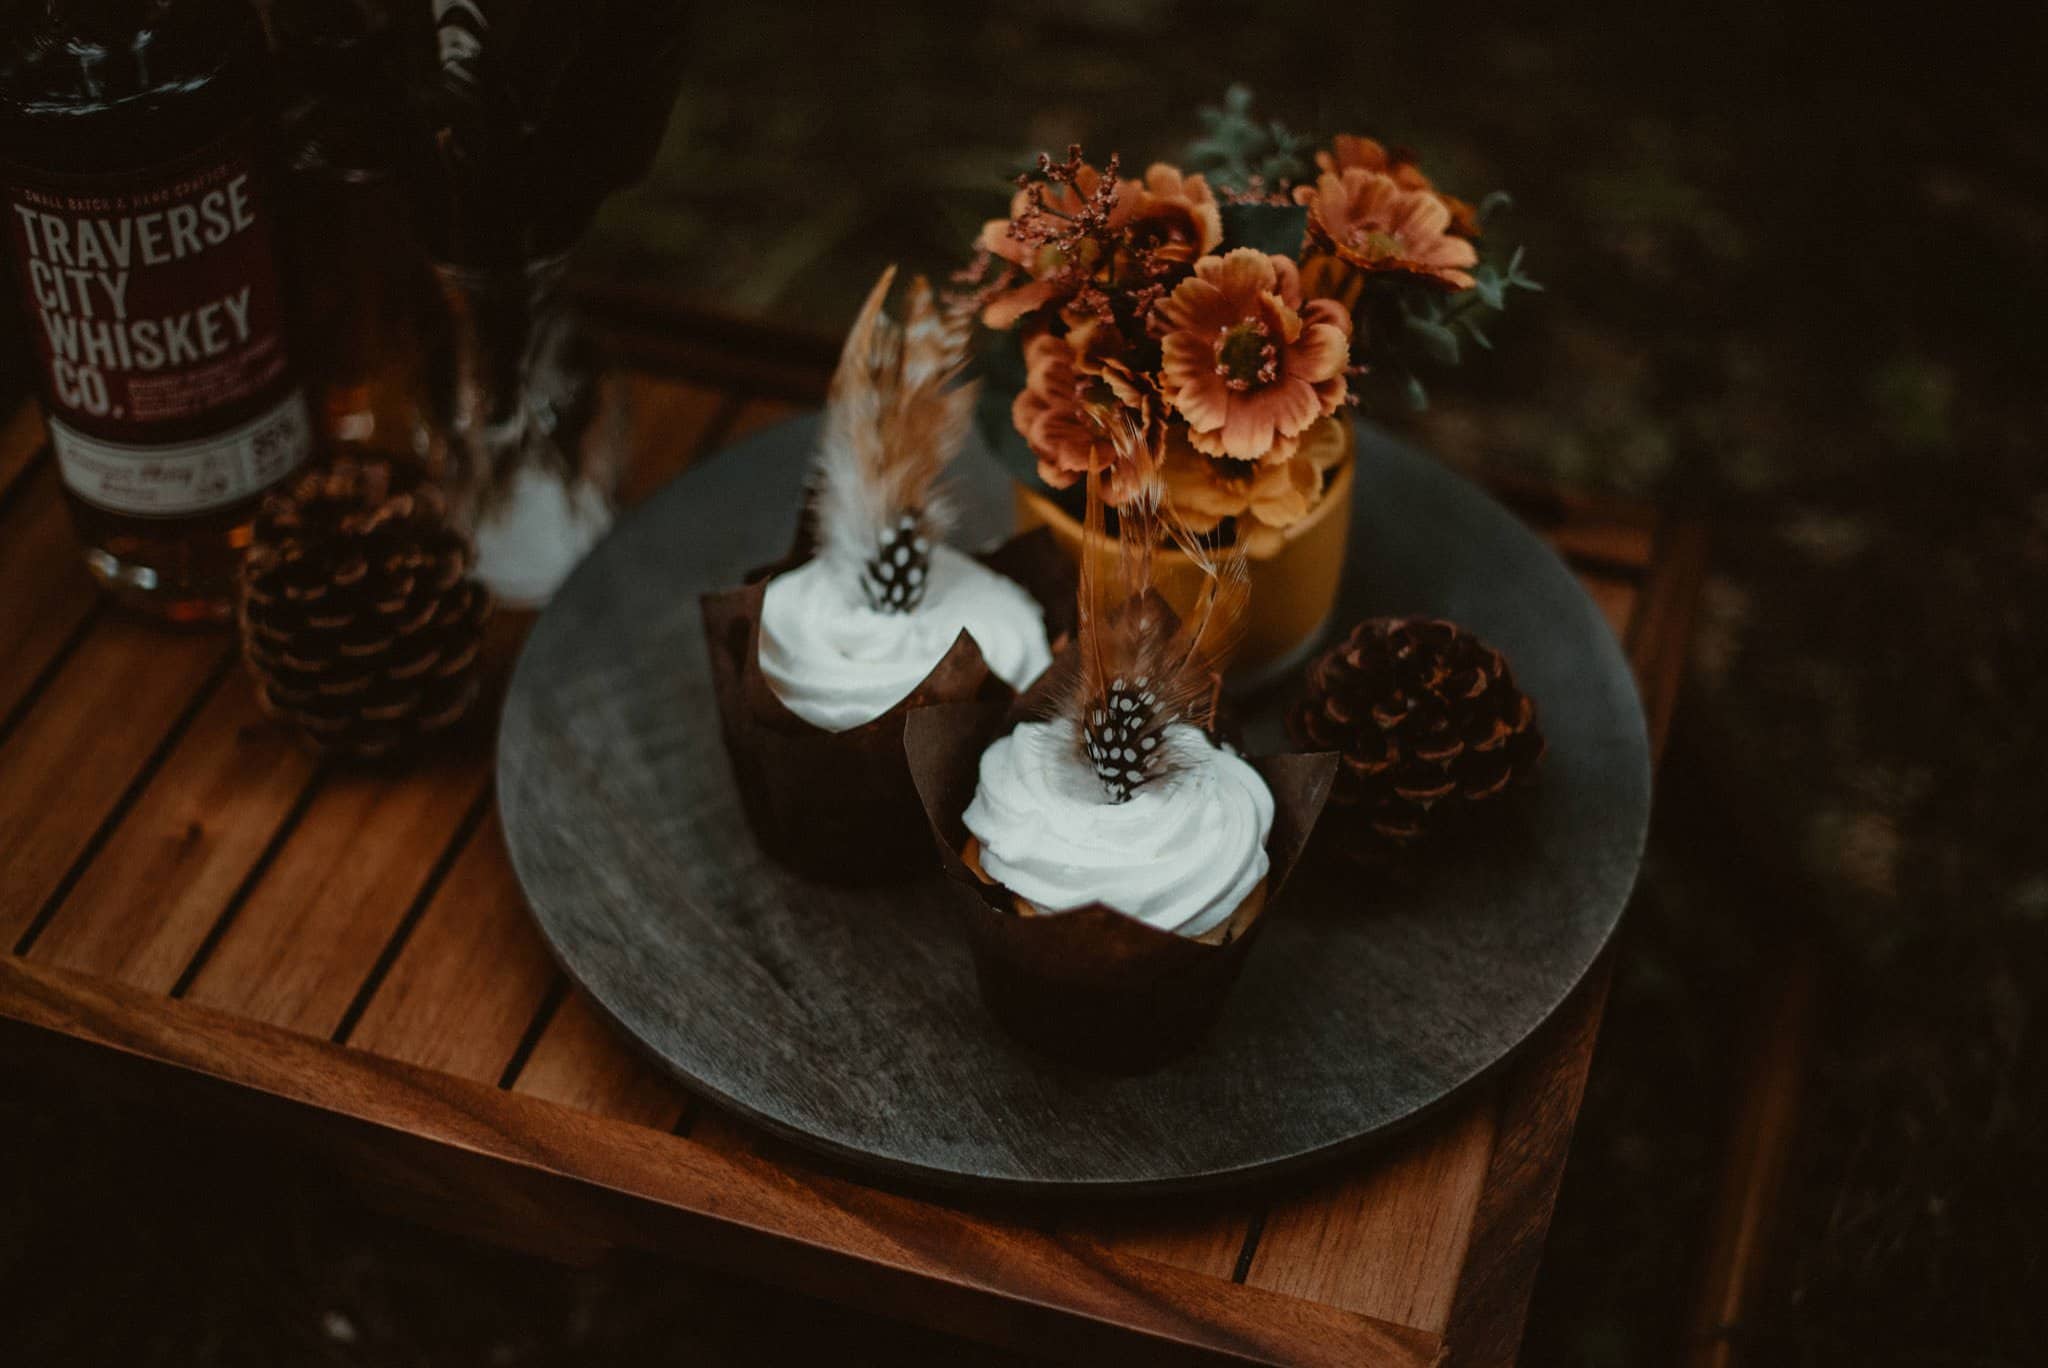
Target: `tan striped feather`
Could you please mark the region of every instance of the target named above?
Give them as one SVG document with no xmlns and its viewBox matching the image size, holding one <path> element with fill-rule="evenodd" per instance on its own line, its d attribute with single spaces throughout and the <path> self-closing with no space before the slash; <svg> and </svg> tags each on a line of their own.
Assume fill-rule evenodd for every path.
<svg viewBox="0 0 2048 1368">
<path fill-rule="evenodd" d="M 1212 728 L 1216 678 L 1239 637 L 1249 596 L 1249 569 L 1241 541 L 1218 551 L 1193 534 L 1171 508 L 1148 435 L 1121 408 L 1108 419 L 1118 452 L 1115 484 L 1134 491 L 1118 508 L 1114 558 L 1097 551 L 1108 543 L 1106 488 L 1113 472 L 1097 468 L 1088 477 L 1078 609 L 1078 668 L 1066 706 L 1081 747 L 1112 800 L 1123 801 L 1139 786 L 1170 774 L 1176 759 L 1163 733 L 1177 722 Z M 1200 584 L 1186 614 L 1177 616 L 1160 593 L 1157 573 L 1159 548 L 1171 546 L 1189 559 L 1200 573 Z"/>
<path fill-rule="evenodd" d="M 951 524 L 939 478 L 964 442 L 977 388 L 960 380 L 967 357 L 967 328 L 941 311 L 929 283 L 922 275 L 912 280 L 901 323 L 889 318 L 884 306 L 897 272 L 892 265 L 877 280 L 847 336 L 831 385 L 814 469 L 811 508 L 818 555 L 854 579 L 871 567 L 877 550 L 911 518 L 918 537 L 936 542 Z"/>
</svg>

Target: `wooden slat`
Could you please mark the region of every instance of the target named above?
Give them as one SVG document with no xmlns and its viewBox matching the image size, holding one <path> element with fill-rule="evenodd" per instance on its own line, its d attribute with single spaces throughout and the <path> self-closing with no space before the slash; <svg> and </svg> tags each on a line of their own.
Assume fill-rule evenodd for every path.
<svg viewBox="0 0 2048 1368">
<path fill-rule="evenodd" d="M 1648 568 L 1654 548 L 1655 532 L 1653 527 L 1640 521 L 1622 522 L 1590 517 L 1570 520 L 1545 532 L 1546 537 L 1567 560 L 1579 565 L 1618 571 L 1630 570 L 1640 572 Z"/>
<path fill-rule="evenodd" d="M 32 399 L 18 406 L 0 429 L 0 498 L 5 498 L 10 487 L 35 460 L 42 450 L 46 439 L 46 430 L 39 407 Z"/>
<path fill-rule="evenodd" d="M 33 1028 L 218 1080 L 287 1117 L 326 1114 L 318 1134 L 415 1168 L 431 1167 L 444 1190 L 463 1184 L 476 1202 L 509 1199 L 530 1212 L 560 1211 L 566 1224 L 954 1331 L 1093 1361 L 1158 1361 L 1170 1350 L 1303 1365 L 1429 1365 L 1441 1347 L 1438 1337 L 1254 1288 L 1241 1287 L 828 1177 L 793 1178 L 771 1165 L 637 1127 L 626 1126 L 260 1023 L 0 955 L 0 1015 Z"/>
<path fill-rule="evenodd" d="M 1568 490 L 1546 480 L 1508 471 L 1488 470 L 1483 477 L 1488 490 L 1538 529 L 1569 559 L 1600 563 L 1611 571 L 1642 572 L 1648 568 L 1656 553 L 1660 519 L 1655 507 L 1623 496 Z"/>
<path fill-rule="evenodd" d="M 1639 589 L 1626 582 L 1598 575 L 1580 574 L 1580 581 L 1618 638 L 1626 639 L 1639 597 Z"/>
<path fill-rule="evenodd" d="M 473 751 L 432 758 L 400 779 L 373 771 L 337 771 L 328 778 L 193 980 L 187 994 L 193 1001 L 322 1036 L 334 1031 L 398 926 L 487 786 L 486 757 Z"/>
<path fill-rule="evenodd" d="M 524 898 L 503 849 L 495 808 L 464 848 L 348 1040 L 352 1046 L 478 1081 L 496 1082 L 555 982 L 556 970 L 526 912 Z"/>
<path fill-rule="evenodd" d="M 294 821 L 312 783 L 313 761 L 289 733 L 262 720 L 247 684 L 238 676 L 224 684 L 165 763 L 49 924 L 47 958 L 170 991 L 236 895 L 248 885 L 276 836 L 297 837 Z M 221 975 L 251 968 L 252 946 L 273 945 L 279 954 L 264 967 L 281 968 L 299 931 L 318 941 L 307 924 L 284 931 L 270 924 L 271 910 L 302 896 L 271 887 L 251 900 L 250 917 L 230 924 L 228 970 L 210 969 L 197 989 L 216 1001 L 279 1004 L 265 992 L 295 995 L 307 986 L 295 980 L 269 990 L 256 981 L 229 986 Z M 350 874 L 360 879 L 360 891 L 377 898 L 390 890 L 380 877 L 404 878 L 407 848 L 386 840 L 371 861 L 345 861 L 337 878 L 297 913 L 328 922 L 332 942 L 352 945 L 371 928 L 342 925 L 352 913 Z M 296 850 L 288 844 L 287 872 L 302 871 L 325 823 L 356 819 L 348 804 L 388 785 L 395 793 L 383 819 L 394 824 L 410 822 L 402 779 L 363 773 L 306 811 L 314 830 Z M 453 803 L 457 822 L 487 780 L 488 723 L 470 736 L 467 791 Z M 331 1011 L 335 994 L 345 1007 L 356 986 L 340 979 L 358 964 L 354 958 L 317 970 L 336 976 L 305 1008 L 309 1022 Z M 492 623 L 484 654 L 502 676 L 521 623 L 507 613 Z M 428 842 L 446 811 L 433 811 L 403 834 Z M 408 906 L 402 898 L 386 911 L 394 921 Z"/>
<path fill-rule="evenodd" d="M 345 774 L 315 799 L 190 986 L 194 997 L 312 1030 L 332 1030 L 485 780 L 487 739 L 479 734 L 470 755 L 438 763 L 425 775 Z M 77 908 L 64 908 L 52 926 L 56 961 L 108 966 L 165 990 L 170 986 L 299 798 L 309 769 L 288 741 L 260 725 L 239 681 L 202 716 L 202 731 L 175 752 L 149 799 L 116 833 Z M 693 455 L 722 407 L 712 392 L 640 377 L 631 381 L 642 451 L 634 469 L 664 479 Z M 412 1015 L 380 1004 L 381 992 L 364 1011 L 373 1048 L 405 1058 L 453 1047 L 400 1028 Z M 522 919 L 513 929 L 515 951 L 500 982 L 531 986 L 538 941 Z M 460 920 L 472 907 L 490 904 L 492 887 L 477 889 L 478 904 L 460 882 L 448 916 L 427 923 L 431 937 L 478 932 Z M 501 892 L 511 878 L 495 845 L 472 846 L 477 853 L 457 863 L 462 875 L 497 875 Z M 492 660 L 508 663 L 523 623 L 494 623 Z M 130 906 L 151 888 L 150 873 L 168 877 L 142 917 Z M 401 953 L 401 990 L 428 960 Z M 537 1005 L 545 977 L 527 1002 L 505 1008 L 510 1015 Z M 226 803 L 209 840 L 203 814 Z M 489 1055 L 495 1042 L 479 1038 L 461 1048 Z"/>
<path fill-rule="evenodd" d="M 734 443 L 755 432 L 808 411 L 808 406 L 773 398 L 751 398 L 742 402 L 717 436 L 720 445 Z"/>
<path fill-rule="evenodd" d="M 1254 1199 L 1209 1196 L 1198 1202 L 1177 1203 L 1171 1210 L 1148 1204 L 1090 1212 L 1061 1222 L 1057 1228 L 1064 1237 L 1089 1239 L 1123 1253 L 1227 1281 L 1235 1280 L 1254 1220 L 1262 1211 L 1263 1203 Z"/>
<path fill-rule="evenodd" d="M 1503 1082 L 1496 1141 L 1485 1172 L 1470 1239 L 1470 1253 L 1456 1281 L 1445 1337 L 1454 1368 L 1511 1368 L 1517 1359 L 1527 1310 L 1585 1086 L 1611 975 L 1611 961 L 1603 956 L 1569 1000 L 1544 1027 Z"/>
<path fill-rule="evenodd" d="M 54 962 L 169 992 L 280 833 L 288 835 L 316 772 L 313 756 L 290 731 L 264 720 L 238 668 L 221 685 L 176 745 L 54 915 L 31 952 Z M 487 637 L 485 659 L 504 664 L 516 642 L 517 623 L 502 614 Z M 479 763 L 488 746 L 488 725 L 481 725 L 472 737 L 474 787 L 481 789 L 487 770 Z M 208 638 L 132 626 L 150 640 L 184 648 Z M 400 781 L 381 775 L 358 777 L 359 788 Z M 231 654 L 233 642 L 214 636 L 212 649 Z M 143 665 L 135 677 L 154 680 L 154 666 Z"/>
<path fill-rule="evenodd" d="M 225 679 L 80 879 L 31 951 L 40 960 L 163 992 L 170 991 L 314 774 L 314 757 L 287 729 L 262 717 L 248 682 L 238 671 Z"/>
<path fill-rule="evenodd" d="M 25 483 L 0 516 L 0 721 L 9 717 L 94 607 L 97 590 L 83 565 L 55 468 L 46 464 L 23 477 Z"/>
<path fill-rule="evenodd" d="M 1746 1061 L 1732 1124 L 1686 1348 L 1685 1368 L 1738 1368 L 1744 1320 L 1754 1307 L 1766 1270 L 1772 1230 L 1778 1219 L 1797 1121 L 1818 976 L 1813 955 L 1805 945 L 1795 945 L 1770 969 L 1740 1057 Z"/>
<path fill-rule="evenodd" d="M 198 1000 L 320 1035 L 336 1031 L 417 905 L 458 849 L 488 793 L 495 707 L 513 656 L 534 615 L 501 612 L 489 624 L 480 656 L 488 690 L 483 702 L 441 748 L 399 771 L 338 763 L 293 806 L 269 862 L 253 871 L 242 901 L 228 909 L 184 991 Z"/>
<path fill-rule="evenodd" d="M 623 379 L 632 416 L 618 494 L 620 506 L 631 507 L 664 485 L 724 440 L 734 418 L 746 407 L 745 401 L 717 390 L 663 376 L 631 372 Z"/>
<path fill-rule="evenodd" d="M 677 1129 L 695 1142 L 722 1153 L 778 1154 L 787 1168 L 802 1169 L 804 1156 L 792 1152 L 789 1146 L 774 1139 L 758 1128 L 723 1110 L 714 1103 L 693 1096 L 687 1109 L 688 1121 Z"/>
<path fill-rule="evenodd" d="M 568 1106 L 597 1116 L 662 1130 L 673 1129 L 691 1101 L 687 1093 L 622 1041 L 581 992 L 572 992 L 559 1007 L 513 1085 L 517 1093 Z"/>
<path fill-rule="evenodd" d="M 6 876 L 0 883 L 0 947 L 12 947 L 60 886 L 123 795 L 227 659 L 228 646 L 217 637 L 166 633 L 145 624 L 110 614 L 73 651 L 13 733 L 0 746 L 0 772 L 11 780 L 0 788 L 0 854 L 5 858 Z"/>
<path fill-rule="evenodd" d="M 1277 1204 L 1267 1217 L 1246 1278 L 1247 1283 L 1434 1332 L 1443 1331 L 1466 1250 L 1493 1141 L 1494 1097 L 1485 1091 L 1355 1166 L 1343 1180 Z"/>
<path fill-rule="evenodd" d="M 309 806 L 316 774 L 316 759 L 293 732 L 262 717 L 249 684 L 238 668 L 224 681 L 85 873 L 77 888 L 56 911 L 34 951 L 56 963 L 117 976 L 125 981 L 170 992 L 236 899 L 264 870 L 258 867 L 275 843 L 295 837 L 299 817 L 333 808 Z M 487 636 L 484 655 L 502 673 L 520 626 L 501 615 Z M 489 726 L 479 723 L 469 737 L 469 751 L 451 761 L 469 765 L 478 788 L 484 783 Z M 360 797 L 382 786 L 403 787 L 403 777 L 379 771 L 356 772 L 349 784 Z"/>
<path fill-rule="evenodd" d="M 1629 634 L 1631 658 L 1642 692 L 1645 711 L 1650 720 L 1653 756 L 1661 757 L 1677 701 L 1691 639 L 1692 620 L 1707 567 L 1707 534 L 1702 524 L 1686 522 L 1673 525 L 1664 535 L 1657 561 L 1644 588 L 1641 607 Z"/>
<path fill-rule="evenodd" d="M 760 394 L 812 406 L 821 400 L 840 351 L 841 339 L 825 331 L 800 331 L 722 312 L 680 306 L 672 291 L 639 285 L 623 285 L 585 280 L 576 285 L 577 301 L 586 318 L 606 342 L 608 352 L 627 365 L 669 375 L 686 375 L 724 390 Z"/>
<path fill-rule="evenodd" d="M 641 373 L 631 373 L 621 378 L 631 417 L 618 498 L 623 506 L 635 505 L 671 478 L 699 453 L 702 444 L 731 406 L 728 398 L 716 390 Z"/>
<path fill-rule="evenodd" d="M 1506 1368 L 1517 1360 L 1527 1309 L 1586 1084 L 1612 973 L 1611 958 L 1603 956 L 1565 1005 L 1539 1033 L 1503 1082 L 1497 1134 L 1475 1217 L 1469 1257 L 1458 1282 L 1445 1337 L 1455 1368 Z M 1661 531 L 1656 556 L 1625 637 L 1644 702 L 1653 760 L 1661 758 L 1675 708 L 1678 680 L 1706 558 L 1705 532 L 1696 524 L 1670 523 Z"/>
<path fill-rule="evenodd" d="M 497 1079 L 555 985 L 554 973 L 502 848 L 495 812 L 465 846 L 349 1038 L 350 1044 L 390 1057 L 439 1066 L 466 1077 Z M 526 1090 L 563 1100 L 588 1098 L 592 1109 L 650 1125 L 673 1126 L 683 1106 L 680 1094 L 635 1059 L 623 1057 L 576 1003 L 550 1020 L 518 1078 Z M 714 390 L 662 377 L 630 373 L 620 379 L 632 420 L 619 490 L 620 503 L 630 508 L 697 458 L 739 406 Z M 461 1004 L 460 1039 L 451 1036 L 450 1004 Z M 587 1079 L 574 1077 L 586 1065 L 593 1071 Z"/>
</svg>

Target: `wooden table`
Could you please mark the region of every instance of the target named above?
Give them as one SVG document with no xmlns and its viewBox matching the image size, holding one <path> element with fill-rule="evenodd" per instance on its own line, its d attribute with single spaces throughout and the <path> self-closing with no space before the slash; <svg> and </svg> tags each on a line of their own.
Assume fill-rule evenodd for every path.
<svg viewBox="0 0 2048 1368">
<path fill-rule="evenodd" d="M 49 1056 L 80 1078 L 138 1081 L 235 1114 L 352 1177 L 370 1197 L 427 1221 L 573 1260 L 620 1246 L 652 1249 L 980 1339 L 1055 1355 L 1202 1356 L 1310 1364 L 1506 1364 L 1514 1359 L 1601 1016 L 1609 972 L 1604 962 L 1522 1055 L 1428 1125 L 1371 1156 L 1278 1189 L 1124 1209 L 967 1209 L 867 1186 L 704 1106 L 645 1062 L 566 985 L 527 919 L 493 812 L 489 736 L 398 777 L 322 765 L 258 713 L 227 636 L 166 633 L 102 605 L 78 562 L 38 416 L 19 411 L 0 437 L 0 950 L 0 1049 Z M 701 453 L 815 400 L 832 347 L 611 297 L 596 300 L 635 416 L 623 497 L 637 500 Z M 1638 507 L 1561 499 L 1523 488 L 1506 494 L 1568 557 L 1629 647 L 1660 747 L 1676 692 L 1704 547 L 1696 528 L 1663 526 Z"/>
</svg>

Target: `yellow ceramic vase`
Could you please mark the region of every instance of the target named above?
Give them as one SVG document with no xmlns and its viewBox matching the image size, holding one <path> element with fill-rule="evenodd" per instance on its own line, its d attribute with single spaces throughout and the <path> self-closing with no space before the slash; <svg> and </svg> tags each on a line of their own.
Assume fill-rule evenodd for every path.
<svg viewBox="0 0 2048 1368">
<path fill-rule="evenodd" d="M 1346 451 L 1331 471 L 1321 500 L 1303 519 L 1284 529 L 1277 542 L 1257 548 L 1249 554 L 1251 592 L 1246 629 L 1228 667 L 1228 681 L 1233 688 L 1256 688 L 1293 668 L 1306 658 L 1332 615 L 1342 579 L 1348 541 L 1355 470 L 1355 435 L 1349 422 L 1342 423 Z M 1041 490 L 1018 483 L 1014 490 L 1019 530 L 1048 526 L 1063 549 L 1078 561 L 1082 550 L 1082 524 Z M 1185 612 L 1195 597 L 1202 577 L 1185 555 L 1168 547 L 1155 562 L 1161 591 L 1177 610 Z M 1095 547 L 1101 583 L 1115 582 L 1114 544 Z"/>
</svg>

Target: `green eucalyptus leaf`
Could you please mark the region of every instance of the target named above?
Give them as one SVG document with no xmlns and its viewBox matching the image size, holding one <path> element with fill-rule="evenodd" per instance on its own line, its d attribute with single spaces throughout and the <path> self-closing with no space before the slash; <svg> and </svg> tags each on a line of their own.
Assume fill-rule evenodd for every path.
<svg viewBox="0 0 2048 1368">
<path fill-rule="evenodd" d="M 1221 105 L 1202 108 L 1197 115 L 1204 133 L 1187 147 L 1183 159 L 1187 169 L 1204 174 L 1217 189 L 1246 190 L 1256 176 L 1269 187 L 1298 179 L 1307 174 L 1309 141 L 1276 120 L 1261 120 L 1253 115 L 1253 94 L 1246 86 L 1234 85 L 1227 90 Z"/>
<path fill-rule="evenodd" d="M 1271 254 L 1295 256 L 1301 251 L 1307 229 L 1307 211 L 1304 206 L 1241 203 L 1219 205 L 1224 234 L 1221 248 L 1226 251 L 1245 246 Z"/>
<path fill-rule="evenodd" d="M 1405 328 L 1431 360 L 1444 365 L 1457 365 L 1462 357 L 1458 334 L 1450 327 L 1427 317 L 1411 314 L 1404 321 Z"/>
<path fill-rule="evenodd" d="M 1308 176 L 1310 165 L 1308 139 L 1294 133 L 1278 120 L 1268 122 L 1266 131 L 1267 149 L 1259 165 L 1259 173 L 1269 187 L 1295 183 Z"/>
<path fill-rule="evenodd" d="M 1473 292 L 1486 307 L 1497 311 L 1504 309 L 1507 281 L 1495 267 L 1486 262 L 1473 270 L 1474 279 Z"/>
<path fill-rule="evenodd" d="M 1517 247 L 1511 258 L 1507 273 L 1507 285 L 1533 292 L 1541 292 L 1545 289 L 1541 283 L 1523 273 L 1522 268 L 1525 252 L 1525 248 Z"/>
<path fill-rule="evenodd" d="M 1406 377 L 1404 387 L 1405 398 L 1411 410 L 1418 412 L 1428 410 L 1429 400 L 1426 388 L 1421 380 L 1411 373 Z"/>
</svg>

